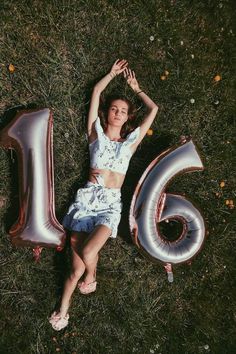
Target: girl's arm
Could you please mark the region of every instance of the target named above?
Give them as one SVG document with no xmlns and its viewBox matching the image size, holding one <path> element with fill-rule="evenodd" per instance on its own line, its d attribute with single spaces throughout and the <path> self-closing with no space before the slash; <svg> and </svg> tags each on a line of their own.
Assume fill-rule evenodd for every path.
<svg viewBox="0 0 236 354">
<path fill-rule="evenodd" d="M 158 111 L 158 107 L 152 100 L 148 95 L 141 90 L 138 82 L 135 76 L 135 73 L 129 69 L 125 69 L 124 74 L 125 79 L 126 78 L 127 82 L 133 90 L 140 97 L 147 108 L 148 112 L 140 126 L 140 135 L 136 143 L 132 145 L 134 151 L 140 143 L 146 134 L 152 123 Z"/>
<path fill-rule="evenodd" d="M 128 64 L 126 60 L 120 60 L 118 59 L 113 65 L 109 73 L 104 76 L 94 87 L 92 94 L 89 111 L 88 118 L 87 129 L 89 140 L 90 142 L 96 139 L 96 132 L 94 128 L 94 123 L 98 115 L 98 111 L 101 92 L 102 92 L 114 77 L 118 75 L 124 71 Z"/>
</svg>

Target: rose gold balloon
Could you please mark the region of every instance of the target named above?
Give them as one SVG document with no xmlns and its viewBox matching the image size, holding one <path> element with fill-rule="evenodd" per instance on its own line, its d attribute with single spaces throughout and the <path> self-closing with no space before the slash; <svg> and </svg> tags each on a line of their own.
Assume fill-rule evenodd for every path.
<svg viewBox="0 0 236 354">
<path fill-rule="evenodd" d="M 19 203 L 20 207 L 18 219 L 8 232 L 11 236 L 12 243 L 18 246 L 47 247 L 63 247 L 65 239 L 65 231 L 55 217 L 53 161 L 52 144 L 52 135 L 53 121 L 52 114 L 48 108 L 36 111 L 24 111 L 17 114 L 13 121 L 4 128 L 0 133 L 0 146 L 15 150 L 18 158 L 19 172 Z"/>
<path fill-rule="evenodd" d="M 153 261 L 160 261 L 164 263 L 169 277 L 169 281 L 173 281 L 171 276 L 171 265 L 186 262 L 193 258 L 201 249 L 205 236 L 205 225 L 201 214 L 195 206 L 183 196 L 165 193 L 165 190 L 170 180 L 177 174 L 183 172 L 201 170 L 203 169 L 203 165 L 193 142 L 191 141 L 183 141 L 182 145 L 176 148 L 170 149 L 164 152 L 151 163 L 143 174 L 137 186 L 132 200 L 130 212 L 130 227 L 133 240 L 140 250 Z M 183 232 L 176 241 L 169 241 L 161 234 L 158 223 L 167 219 L 179 220 L 183 225 Z"/>
</svg>

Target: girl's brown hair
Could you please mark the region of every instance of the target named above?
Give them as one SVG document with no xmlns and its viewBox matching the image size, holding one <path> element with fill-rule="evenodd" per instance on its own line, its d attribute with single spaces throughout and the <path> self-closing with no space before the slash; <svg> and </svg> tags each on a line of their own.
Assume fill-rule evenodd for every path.
<svg viewBox="0 0 236 354">
<path fill-rule="evenodd" d="M 104 131 L 107 127 L 108 111 L 111 105 L 114 100 L 121 100 L 127 103 L 128 107 L 128 119 L 123 125 L 121 129 L 121 137 L 124 138 L 134 129 L 134 125 L 133 122 L 135 119 L 135 115 L 136 109 L 133 103 L 126 97 L 122 95 L 117 94 L 111 95 L 110 95 L 106 97 L 106 99 L 100 96 L 100 101 L 99 108 L 98 113 L 99 111 L 99 116 L 101 119 L 101 123 L 103 127 Z"/>
</svg>

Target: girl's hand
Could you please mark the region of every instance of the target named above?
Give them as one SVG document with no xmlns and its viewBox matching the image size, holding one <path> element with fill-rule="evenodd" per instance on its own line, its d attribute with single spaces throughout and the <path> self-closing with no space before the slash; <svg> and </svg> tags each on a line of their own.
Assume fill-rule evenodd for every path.
<svg viewBox="0 0 236 354">
<path fill-rule="evenodd" d="M 124 76 L 127 81 L 128 85 L 135 91 L 133 92 L 139 92 L 140 90 L 140 88 L 137 80 L 135 74 L 135 72 L 130 69 L 125 68 L 124 72 Z"/>
<path fill-rule="evenodd" d="M 111 69 L 110 74 L 114 77 L 118 75 L 123 72 L 126 68 L 128 64 L 127 60 L 118 60 L 120 59 L 116 60 Z"/>
</svg>

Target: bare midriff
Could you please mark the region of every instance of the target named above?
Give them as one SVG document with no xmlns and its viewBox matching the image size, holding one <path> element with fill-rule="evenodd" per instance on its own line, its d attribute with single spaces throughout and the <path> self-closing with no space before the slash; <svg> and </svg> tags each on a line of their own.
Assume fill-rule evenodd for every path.
<svg viewBox="0 0 236 354">
<path fill-rule="evenodd" d="M 97 177 L 100 175 L 101 176 L 102 176 L 104 184 L 104 187 L 109 188 L 116 188 L 120 189 L 124 181 L 125 177 L 125 175 L 120 173 L 109 170 L 102 169 L 98 169 L 90 168 L 89 177 L 89 181 L 93 183 L 97 183 L 98 181 Z"/>
</svg>

